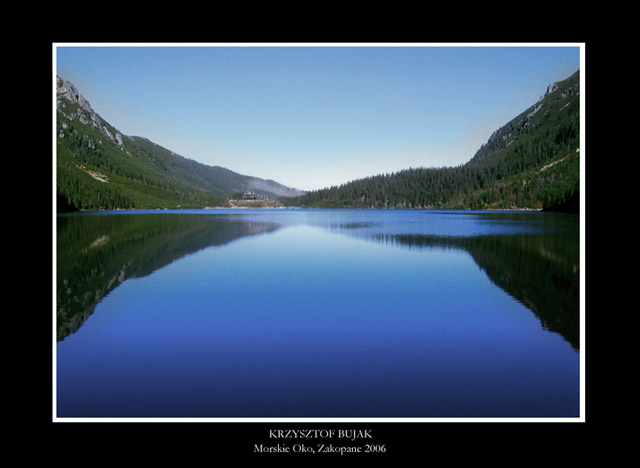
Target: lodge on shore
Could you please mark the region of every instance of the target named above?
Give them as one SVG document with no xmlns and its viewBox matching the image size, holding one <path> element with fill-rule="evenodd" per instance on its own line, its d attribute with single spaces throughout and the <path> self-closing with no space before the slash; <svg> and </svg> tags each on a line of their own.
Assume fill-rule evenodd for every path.
<svg viewBox="0 0 640 468">
<path fill-rule="evenodd" d="M 255 193 L 256 192 L 247 191 L 249 192 L 244 192 L 242 199 L 244 201 L 260 201 L 268 199 L 264 197 Z"/>
</svg>

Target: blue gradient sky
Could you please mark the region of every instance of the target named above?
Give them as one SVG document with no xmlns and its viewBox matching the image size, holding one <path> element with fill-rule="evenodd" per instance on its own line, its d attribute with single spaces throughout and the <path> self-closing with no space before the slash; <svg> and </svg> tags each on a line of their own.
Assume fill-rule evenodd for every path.
<svg viewBox="0 0 640 468">
<path fill-rule="evenodd" d="M 184 45 L 54 44 L 54 65 L 56 74 L 72 82 L 100 115 L 126 135 L 143 136 L 183 156 L 208 164 L 222 166 L 243 174 L 273 179 L 288 186 L 309 190 L 338 185 L 353 179 L 415 167 L 453 166 L 467 162 L 492 133 L 538 100 L 550 83 L 567 78 L 581 67 L 581 44 L 499 46 L 404 44 L 327 45 L 311 44 L 260 44 L 246 45 L 212 44 Z"/>
</svg>

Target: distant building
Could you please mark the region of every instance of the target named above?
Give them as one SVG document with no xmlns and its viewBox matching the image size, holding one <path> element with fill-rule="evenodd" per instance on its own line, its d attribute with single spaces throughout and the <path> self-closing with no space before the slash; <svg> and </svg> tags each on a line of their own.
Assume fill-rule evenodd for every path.
<svg viewBox="0 0 640 468">
<path fill-rule="evenodd" d="M 258 196 L 253 192 L 245 192 L 243 195 L 243 200 L 258 200 Z"/>
</svg>

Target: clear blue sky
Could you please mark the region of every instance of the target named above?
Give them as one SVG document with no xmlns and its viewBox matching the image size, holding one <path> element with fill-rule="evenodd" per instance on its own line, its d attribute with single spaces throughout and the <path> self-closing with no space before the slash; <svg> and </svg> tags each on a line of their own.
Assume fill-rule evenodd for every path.
<svg viewBox="0 0 640 468">
<path fill-rule="evenodd" d="M 54 44 L 55 74 L 73 83 L 98 114 L 126 135 L 143 136 L 181 155 L 209 165 L 219 165 L 243 174 L 272 179 L 306 191 L 336 185 L 358 178 L 415 167 L 453 166 L 467 162 L 492 133 L 538 100 L 549 84 L 566 78 L 581 68 L 581 57 L 579 44 L 499 46 L 406 44 L 370 45 L 255 45 L 200 44 L 196 47 L 161 45 Z"/>
</svg>

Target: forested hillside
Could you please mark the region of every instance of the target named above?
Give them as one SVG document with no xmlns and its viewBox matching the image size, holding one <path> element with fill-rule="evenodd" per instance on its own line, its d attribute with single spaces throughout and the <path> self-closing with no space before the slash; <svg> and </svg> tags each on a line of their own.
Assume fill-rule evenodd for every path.
<svg viewBox="0 0 640 468">
<path fill-rule="evenodd" d="M 251 191 L 273 198 L 285 195 L 294 195 L 302 193 L 272 181 L 239 174 L 225 168 L 205 165 L 183 157 L 144 138 L 125 136 L 99 116 L 71 83 L 57 77 L 56 168 L 57 207 L 59 212 L 85 210 L 142 208 L 198 208 L 224 205 L 232 193 Z"/>
<path fill-rule="evenodd" d="M 446 209 L 545 209 L 577 212 L 579 208 L 580 142 L 580 76 L 578 71 L 569 78 L 549 86 L 544 96 L 535 104 L 495 132 L 466 165 L 453 167 L 408 169 L 396 173 L 373 176 L 285 200 L 289 206 L 345 208 L 423 208 Z"/>
<path fill-rule="evenodd" d="M 71 83 L 58 78 L 57 100 L 56 177 L 58 211 L 141 208 L 196 208 L 225 205 L 233 194 L 252 191 L 266 197 L 279 198 L 287 206 L 345 208 L 521 209 L 545 209 L 577 212 L 579 208 L 580 164 L 580 76 L 577 72 L 568 79 L 550 86 L 540 100 L 494 133 L 466 164 L 454 167 L 428 168 L 411 168 L 395 173 L 377 175 L 305 194 L 272 181 L 238 174 L 225 168 L 205 165 L 183 157 L 144 138 L 125 136 L 99 116 Z"/>
</svg>

